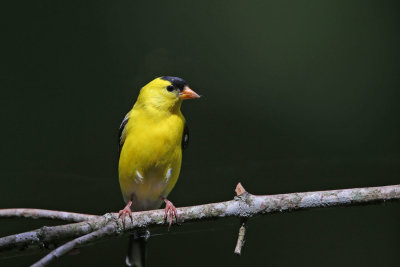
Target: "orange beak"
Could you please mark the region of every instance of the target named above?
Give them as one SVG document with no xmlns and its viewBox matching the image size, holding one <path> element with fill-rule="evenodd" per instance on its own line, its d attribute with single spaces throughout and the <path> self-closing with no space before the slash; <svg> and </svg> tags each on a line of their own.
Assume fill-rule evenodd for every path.
<svg viewBox="0 0 400 267">
<path fill-rule="evenodd" d="M 187 86 L 186 85 L 180 94 L 180 99 L 191 99 L 200 98 L 200 96 L 195 92 Z"/>
</svg>

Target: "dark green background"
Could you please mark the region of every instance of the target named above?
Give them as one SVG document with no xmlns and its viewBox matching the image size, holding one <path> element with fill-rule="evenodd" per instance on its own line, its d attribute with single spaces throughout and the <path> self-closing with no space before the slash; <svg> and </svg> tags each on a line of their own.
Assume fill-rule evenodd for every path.
<svg viewBox="0 0 400 267">
<path fill-rule="evenodd" d="M 3 28 L 1 32 L 1 100 L 0 208 L 31 207 L 100 214 L 121 209 L 123 204 L 117 177 L 117 134 L 120 121 L 133 104 L 141 86 L 160 75 L 182 76 L 204 98 L 183 103 L 183 111 L 191 129 L 191 143 L 184 157 L 180 181 L 169 197 L 178 207 L 232 199 L 236 182 L 241 181 L 247 190 L 255 194 L 266 194 L 398 184 L 400 171 L 400 92 L 400 5 L 394 1 L 168 1 L 25 1 L 2 7 L 0 12 Z M 250 221 L 246 245 L 240 258 L 233 255 L 238 229 L 238 221 L 234 219 L 175 227 L 167 234 L 167 229 L 159 229 L 149 244 L 149 266 L 398 266 L 400 204 L 395 203 L 384 205 L 326 209 L 259 217 Z M 123 266 L 127 240 L 120 238 L 82 249 L 80 255 L 62 257 L 54 266 Z M 54 223 L 49 221 L 1 220 L 0 231 L 2 236 Z M 36 262 L 40 255 L 0 261 L 1 266 L 23 266 Z"/>
</svg>

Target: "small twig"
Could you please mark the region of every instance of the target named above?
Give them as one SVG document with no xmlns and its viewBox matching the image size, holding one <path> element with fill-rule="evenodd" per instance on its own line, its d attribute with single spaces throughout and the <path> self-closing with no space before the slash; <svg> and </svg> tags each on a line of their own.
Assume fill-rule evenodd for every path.
<svg viewBox="0 0 400 267">
<path fill-rule="evenodd" d="M 235 254 L 240 256 L 241 254 L 242 247 L 244 246 L 245 241 L 246 227 L 246 223 L 247 221 L 244 217 L 241 221 L 241 225 L 239 229 L 239 232 L 236 246 L 234 252 Z M 237 197 L 246 197 L 248 194 L 240 182 L 239 182 L 236 187 L 235 191 L 237 195 Z"/>
<path fill-rule="evenodd" d="M 239 230 L 238 238 L 236 246 L 234 252 L 235 254 L 240 256 L 241 254 L 242 247 L 244 246 L 245 240 L 246 226 L 246 222 L 244 219 L 241 224 L 241 226 Z"/>
<path fill-rule="evenodd" d="M 18 218 L 25 217 L 23 218 L 44 219 L 54 219 L 61 220 L 69 222 L 80 222 L 85 221 L 96 218 L 100 216 L 70 212 L 40 209 L 20 208 L 17 209 L 0 209 L 0 218 Z"/>
<path fill-rule="evenodd" d="M 246 192 L 246 191 L 240 182 L 239 182 L 236 187 L 235 190 L 237 196 L 239 196 Z"/>
<path fill-rule="evenodd" d="M 68 242 L 63 245 L 52 251 L 44 257 L 32 265 L 30 267 L 40 267 L 48 265 L 48 264 L 66 254 L 74 249 L 87 243 L 90 243 L 102 238 L 116 234 L 114 230 L 115 226 L 113 225 L 108 225 L 94 232 L 85 235 Z"/>
</svg>

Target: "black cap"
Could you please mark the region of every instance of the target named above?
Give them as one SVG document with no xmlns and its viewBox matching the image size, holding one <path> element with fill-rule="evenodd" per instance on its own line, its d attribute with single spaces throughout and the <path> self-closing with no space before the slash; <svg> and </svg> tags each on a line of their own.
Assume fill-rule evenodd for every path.
<svg viewBox="0 0 400 267">
<path fill-rule="evenodd" d="M 177 88 L 178 88 L 181 92 L 186 85 L 187 85 L 186 81 L 178 77 L 168 76 L 164 76 L 160 78 L 162 79 L 171 82 L 172 85 Z"/>
</svg>

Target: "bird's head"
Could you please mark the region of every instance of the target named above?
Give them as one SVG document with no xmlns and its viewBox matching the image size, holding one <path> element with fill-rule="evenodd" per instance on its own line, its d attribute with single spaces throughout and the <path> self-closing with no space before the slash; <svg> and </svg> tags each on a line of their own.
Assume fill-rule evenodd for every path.
<svg viewBox="0 0 400 267">
<path fill-rule="evenodd" d="M 137 102 L 143 105 L 150 105 L 153 107 L 165 110 L 172 110 L 179 109 L 181 104 L 184 99 L 190 99 L 199 98 L 200 96 L 192 90 L 189 87 L 185 80 L 177 77 L 167 76 L 163 76 L 153 80 L 142 88 L 139 95 Z"/>
</svg>

